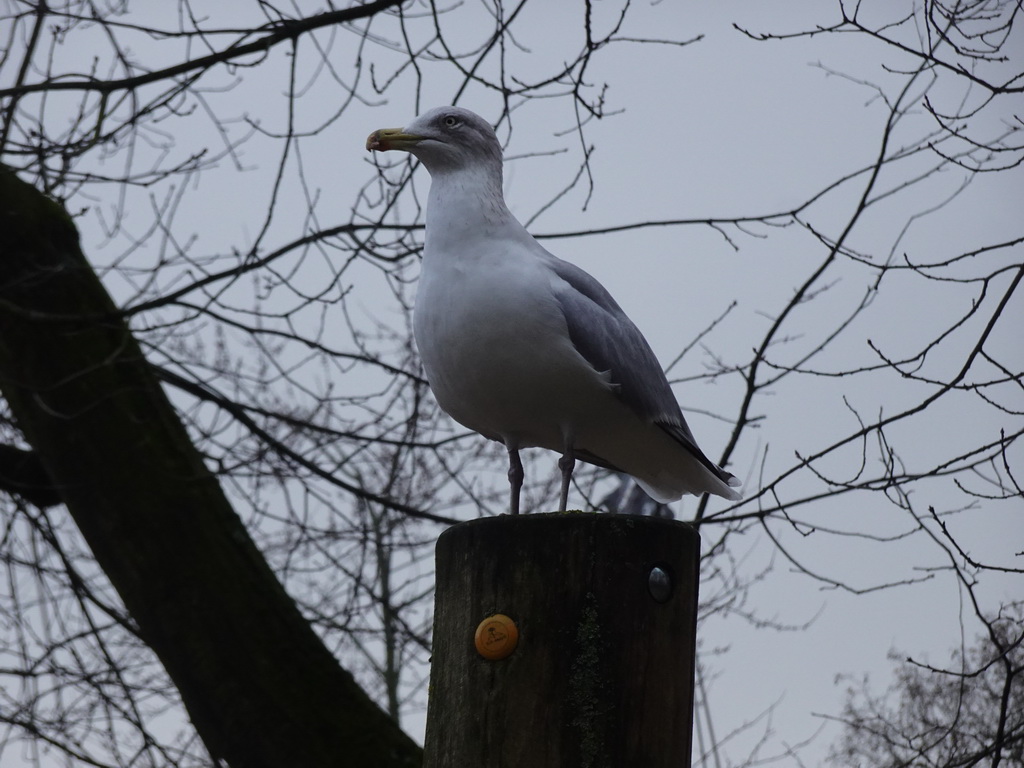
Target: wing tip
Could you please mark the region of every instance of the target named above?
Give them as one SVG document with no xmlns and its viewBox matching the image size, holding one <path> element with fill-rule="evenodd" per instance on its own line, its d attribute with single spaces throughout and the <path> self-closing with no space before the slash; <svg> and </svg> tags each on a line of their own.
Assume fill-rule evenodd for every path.
<svg viewBox="0 0 1024 768">
<path fill-rule="evenodd" d="M 721 474 L 720 478 L 723 482 L 723 488 L 719 491 L 710 491 L 713 493 L 729 500 L 734 501 L 742 500 L 743 497 L 741 493 L 733 489 L 742 488 L 742 483 L 737 477 L 726 471 L 719 468 Z"/>
<path fill-rule="evenodd" d="M 677 486 L 673 487 L 655 486 L 649 482 L 633 476 L 634 481 L 652 498 L 661 503 L 669 503 L 677 501 L 685 495 L 699 496 L 707 493 L 721 497 L 731 501 L 740 501 L 744 497 L 734 488 L 739 488 L 743 485 L 740 480 L 730 473 L 720 469 L 715 475 L 705 471 L 703 479 L 699 485 L 689 484 L 681 488 Z"/>
</svg>

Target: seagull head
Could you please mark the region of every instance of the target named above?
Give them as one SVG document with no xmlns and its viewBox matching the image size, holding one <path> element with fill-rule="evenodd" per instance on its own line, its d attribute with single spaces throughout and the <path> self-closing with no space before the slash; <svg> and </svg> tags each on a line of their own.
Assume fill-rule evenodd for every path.
<svg viewBox="0 0 1024 768">
<path fill-rule="evenodd" d="M 466 109 L 451 106 L 434 108 L 417 117 L 405 127 L 379 129 L 370 134 L 366 143 L 366 149 L 380 151 L 398 150 L 410 152 L 423 163 L 431 174 L 486 166 L 501 168 L 502 156 L 501 146 L 491 125 L 481 117 Z"/>
</svg>

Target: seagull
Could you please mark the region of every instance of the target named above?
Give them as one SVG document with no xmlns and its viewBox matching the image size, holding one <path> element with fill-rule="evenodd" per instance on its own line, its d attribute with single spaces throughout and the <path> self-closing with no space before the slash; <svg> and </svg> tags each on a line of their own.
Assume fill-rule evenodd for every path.
<svg viewBox="0 0 1024 768">
<path fill-rule="evenodd" d="M 367 150 L 409 152 L 426 167 L 432 179 L 427 204 L 422 268 L 414 310 L 414 335 L 428 382 L 441 408 L 460 424 L 506 446 L 509 458 L 510 514 L 518 514 L 524 474 L 519 449 L 536 446 L 560 453 L 561 486 L 559 511 L 565 512 L 573 469 L 577 460 L 629 474 L 646 493 L 662 504 L 705 492 L 737 501 L 739 480 L 707 458 L 698 447 L 662 369 L 645 338 L 604 287 L 586 271 L 547 252 L 509 211 L 502 190 L 502 148 L 491 125 L 477 114 L 460 107 L 441 107 L 425 112 L 403 128 L 375 130 L 366 141 Z"/>
</svg>

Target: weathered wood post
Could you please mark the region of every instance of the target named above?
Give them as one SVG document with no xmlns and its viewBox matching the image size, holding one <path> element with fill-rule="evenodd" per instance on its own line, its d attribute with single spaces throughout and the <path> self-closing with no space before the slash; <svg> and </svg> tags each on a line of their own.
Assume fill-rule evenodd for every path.
<svg viewBox="0 0 1024 768">
<path fill-rule="evenodd" d="M 424 768 L 502 768 L 688 768 L 690 760 L 699 551 L 699 536 L 691 526 L 671 520 L 613 514 L 527 514 L 481 519 L 457 525 L 442 534 L 437 543 L 434 637 Z M 477 648 L 494 657 L 515 646 L 505 658 L 486 659 Z M 513 628 L 501 618 L 480 624 L 497 613 L 513 621 Z"/>
</svg>

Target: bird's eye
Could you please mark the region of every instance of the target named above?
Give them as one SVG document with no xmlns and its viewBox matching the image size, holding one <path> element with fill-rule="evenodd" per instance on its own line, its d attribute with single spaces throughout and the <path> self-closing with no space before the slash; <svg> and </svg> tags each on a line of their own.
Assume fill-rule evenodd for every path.
<svg viewBox="0 0 1024 768">
<path fill-rule="evenodd" d="M 449 115 L 444 118 L 444 122 L 445 126 L 450 128 L 454 127 L 460 123 L 459 119 L 453 115 Z"/>
</svg>

